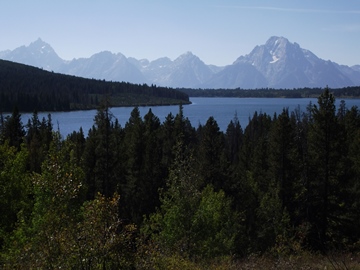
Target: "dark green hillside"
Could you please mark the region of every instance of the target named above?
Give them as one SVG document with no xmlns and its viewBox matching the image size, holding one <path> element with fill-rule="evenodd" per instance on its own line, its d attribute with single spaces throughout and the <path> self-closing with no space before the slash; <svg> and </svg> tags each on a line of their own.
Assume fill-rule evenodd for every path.
<svg viewBox="0 0 360 270">
<path fill-rule="evenodd" d="M 173 89 L 162 87 L 143 85 L 139 85 L 122 82 L 109 82 L 92 79 L 88 79 L 45 71 L 41 69 L 8 61 L 0 60 L 0 111 L 4 112 L 11 111 L 15 105 L 22 111 L 64 111 L 82 109 L 92 109 L 97 107 L 101 101 L 107 98 L 110 102 L 112 106 L 130 106 L 180 104 L 185 104 L 189 103 L 188 95 Z"/>
</svg>

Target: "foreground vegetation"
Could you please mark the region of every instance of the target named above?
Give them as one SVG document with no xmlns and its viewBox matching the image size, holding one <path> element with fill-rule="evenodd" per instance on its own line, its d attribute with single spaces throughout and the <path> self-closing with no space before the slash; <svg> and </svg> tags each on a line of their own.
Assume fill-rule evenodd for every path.
<svg viewBox="0 0 360 270">
<path fill-rule="evenodd" d="M 142 120 L 137 106 L 133 109 L 127 123 L 122 128 L 107 106 L 98 109 L 93 126 L 86 137 L 81 129 L 64 138 L 52 129 L 51 116 L 40 120 L 35 112 L 25 127 L 21 123 L 21 116 L 16 108 L 10 117 L 0 118 L 0 204 L 2 215 L 0 222 L 0 265 L 5 269 L 257 269 L 323 269 L 327 267 L 337 269 L 357 269 L 359 262 L 360 240 L 360 113 L 357 107 L 347 108 L 343 101 L 336 110 L 334 96 L 326 89 L 318 98 L 318 104 L 309 104 L 306 111 L 296 110 L 290 113 L 285 107 L 281 114 L 272 116 L 256 112 L 244 130 L 236 117 L 230 121 L 226 132 L 221 132 L 214 118 L 210 116 L 205 125 L 194 128 L 184 115 L 180 105 L 178 115 L 169 114 L 163 123 L 149 110 Z"/>
<path fill-rule="evenodd" d="M 0 60 L 0 112 L 11 112 L 15 105 L 20 111 L 31 112 L 35 110 L 40 111 L 62 111 L 92 109 L 97 108 L 103 100 L 108 100 L 112 106 L 133 106 L 156 105 L 189 104 L 189 100 L 188 96 L 181 92 L 171 88 L 143 85 L 132 84 L 123 82 L 109 82 L 92 79 L 88 79 L 45 71 L 38 68 L 3 60 Z"/>
</svg>

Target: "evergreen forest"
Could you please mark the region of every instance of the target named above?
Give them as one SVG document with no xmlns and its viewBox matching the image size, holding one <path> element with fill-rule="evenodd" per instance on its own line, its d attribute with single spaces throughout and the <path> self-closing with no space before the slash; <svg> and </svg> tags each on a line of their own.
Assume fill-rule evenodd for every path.
<svg viewBox="0 0 360 270">
<path fill-rule="evenodd" d="M 309 103 L 305 111 L 283 109 L 281 114 L 273 115 L 257 112 L 245 123 L 240 123 L 235 114 L 224 132 L 220 130 L 215 119 L 210 115 L 205 125 L 193 126 L 183 113 L 182 104 L 176 115 L 169 114 L 163 123 L 151 110 L 141 119 L 138 107 L 134 107 L 126 124 L 122 127 L 106 104 L 98 108 L 92 128 L 85 134 L 81 128 L 64 138 L 52 127 L 51 115 L 40 120 L 36 111 L 26 125 L 22 124 L 18 108 L 14 107 L 11 115 L 0 119 L 0 269 L 243 269 L 296 269 L 341 269 L 358 269 L 360 245 L 360 113 L 357 107 L 348 108 L 343 100 L 336 109 L 334 95 L 325 87 L 316 104 Z M 252 268 L 243 266 L 250 262 L 257 263 Z M 322 258 L 311 264 L 309 258 Z M 322 265 L 313 266 L 322 261 Z"/>
<path fill-rule="evenodd" d="M 179 90 L 187 94 L 192 97 L 234 97 L 243 98 L 247 97 L 256 98 L 316 98 L 325 90 L 322 88 L 312 88 L 304 87 L 306 88 L 292 89 L 276 89 L 272 88 L 252 89 L 253 90 L 239 88 L 235 89 L 194 89 L 180 88 Z M 352 87 L 347 87 L 331 89 L 332 94 L 337 98 L 360 98 L 360 86 L 350 86 Z"/>
<path fill-rule="evenodd" d="M 22 112 L 45 111 L 68 111 L 73 110 L 96 109 L 105 99 L 109 102 L 111 106 L 138 106 L 184 104 L 190 103 L 189 98 L 186 94 L 177 90 L 165 87 L 158 87 L 154 85 L 149 86 L 145 84 L 141 85 L 124 82 L 109 82 L 102 80 L 88 79 L 45 71 L 41 69 L 0 59 L 0 112 L 11 112 L 15 106 Z"/>
</svg>

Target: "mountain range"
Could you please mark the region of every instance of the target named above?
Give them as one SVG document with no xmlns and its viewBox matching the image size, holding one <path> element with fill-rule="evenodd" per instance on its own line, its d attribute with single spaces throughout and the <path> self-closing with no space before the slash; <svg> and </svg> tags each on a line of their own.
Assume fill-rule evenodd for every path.
<svg viewBox="0 0 360 270">
<path fill-rule="evenodd" d="M 139 84 L 154 84 L 160 86 L 179 88 L 203 88 L 210 89 L 227 88 L 231 89 L 236 88 L 248 89 L 265 88 L 284 88 L 323 87 L 327 85 L 331 88 L 336 88 L 360 85 L 360 65 L 351 66 L 341 65 L 331 61 L 321 59 L 309 50 L 301 48 L 299 44 L 290 42 L 287 38 L 273 36 L 267 40 L 265 44 L 256 46 L 249 54 L 238 57 L 233 63 L 223 67 L 205 64 L 200 58 L 190 52 L 186 52 L 174 60 L 165 57 L 150 61 L 146 59 L 137 59 L 118 53 L 103 51 L 86 58 L 80 58 L 69 61 L 61 59 L 49 44 L 39 39 L 27 46 L 22 46 L 15 49 L 0 52 L 0 59 L 21 63 L 60 73 L 90 78 L 113 81 L 121 81 Z"/>
</svg>

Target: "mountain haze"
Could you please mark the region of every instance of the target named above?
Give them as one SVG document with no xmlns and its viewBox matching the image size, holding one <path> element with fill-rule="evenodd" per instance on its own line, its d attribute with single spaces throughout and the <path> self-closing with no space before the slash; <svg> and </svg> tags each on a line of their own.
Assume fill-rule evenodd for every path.
<svg viewBox="0 0 360 270">
<path fill-rule="evenodd" d="M 99 52 L 88 58 L 82 58 L 66 61 L 60 58 L 49 44 L 39 39 L 28 46 L 22 46 L 16 49 L 0 52 L 0 58 L 7 60 L 26 64 L 61 73 L 89 78 L 102 79 L 113 81 L 121 81 L 142 84 L 154 84 L 160 86 L 183 88 L 241 88 L 245 89 L 266 88 L 282 88 L 323 87 L 327 85 L 332 88 L 360 85 L 360 64 L 351 67 L 324 60 L 319 58 L 309 50 L 301 48 L 299 44 L 290 42 L 287 38 L 274 36 L 261 45 L 257 45 L 249 54 L 239 57 L 233 63 L 223 67 L 205 64 L 200 58 L 190 52 L 185 53 L 174 60 L 165 57 L 150 61 L 146 59 L 139 60 L 131 57 L 127 57 L 120 53 L 115 54 L 108 51 Z"/>
</svg>

